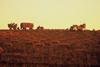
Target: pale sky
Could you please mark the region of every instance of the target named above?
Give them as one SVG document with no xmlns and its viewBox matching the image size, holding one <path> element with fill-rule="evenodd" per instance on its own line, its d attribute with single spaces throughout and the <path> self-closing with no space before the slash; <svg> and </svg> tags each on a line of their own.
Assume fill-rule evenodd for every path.
<svg viewBox="0 0 100 67">
<path fill-rule="evenodd" d="M 29 22 L 34 23 L 34 28 L 32 29 L 36 29 L 39 25 L 44 27 L 46 29 L 66 29 L 75 24 L 79 25 L 85 23 L 86 23 L 86 29 L 88 29 L 92 30 L 94 28 L 96 30 L 100 30 L 100 0 L 0 0 L 0 29 L 9 29 L 7 25 L 9 23 L 13 22 L 17 23 L 20 28 L 20 23 L 23 22 Z"/>
</svg>

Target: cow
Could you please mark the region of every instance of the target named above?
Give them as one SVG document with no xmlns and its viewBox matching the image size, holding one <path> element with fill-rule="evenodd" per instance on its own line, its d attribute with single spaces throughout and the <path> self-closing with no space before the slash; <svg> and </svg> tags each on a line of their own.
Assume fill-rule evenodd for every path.
<svg viewBox="0 0 100 67">
<path fill-rule="evenodd" d="M 76 25 L 71 26 L 70 30 L 71 30 L 74 31 L 72 30 L 76 31 L 78 30 L 79 32 L 79 30 L 82 31 L 86 26 L 86 24 L 82 24 L 84 25 L 78 25 L 80 26 Z"/>
<path fill-rule="evenodd" d="M 12 24 L 8 24 L 8 26 L 10 29 L 11 31 L 12 27 L 15 31 L 17 27 L 17 24 L 13 23 L 14 24 L 10 23 Z"/>
<path fill-rule="evenodd" d="M 42 29 L 40 30 L 44 29 L 44 27 L 38 26 L 37 29 Z"/>
<path fill-rule="evenodd" d="M 20 25 L 22 30 L 22 27 L 24 29 L 28 28 L 31 29 L 35 26 L 34 25 L 33 23 L 21 23 Z"/>
<path fill-rule="evenodd" d="M 83 30 L 86 26 L 86 24 L 85 24 L 78 26 L 77 30 Z"/>
</svg>

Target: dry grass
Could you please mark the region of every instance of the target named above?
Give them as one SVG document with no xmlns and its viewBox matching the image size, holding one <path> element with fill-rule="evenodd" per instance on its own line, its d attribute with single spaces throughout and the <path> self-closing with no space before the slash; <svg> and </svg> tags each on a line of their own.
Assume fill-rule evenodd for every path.
<svg viewBox="0 0 100 67">
<path fill-rule="evenodd" d="M 44 63 L 45 66 L 42 67 L 49 66 L 47 67 L 51 66 L 51 67 L 53 66 L 49 64 L 57 64 L 54 66 L 58 65 L 58 67 L 63 67 L 59 65 L 63 65 L 70 64 L 76 65 L 75 64 L 81 65 L 82 64 L 84 65 L 90 63 L 91 66 L 93 64 L 91 63 L 99 64 L 99 59 L 96 58 L 99 58 L 100 40 L 100 32 L 93 32 L 87 31 L 79 32 L 81 31 L 76 32 L 72 32 L 65 30 L 53 30 L 49 29 L 51 30 L 27 30 L 11 31 L 7 31 L 0 33 L 1 35 L 3 33 L 5 36 L 0 35 L 3 38 L 0 38 L 0 54 L 1 52 L 3 54 L 2 59 L 4 61 L 12 62 L 12 63 L 14 62 L 18 63 L 22 62 L 23 66 L 24 64 L 28 66 L 29 65 L 24 63 L 33 63 L 36 64 L 37 62 L 37 66 L 42 66 L 38 64 L 40 64 Z M 95 58 L 94 59 L 94 54 L 97 57 Z M 89 60 L 87 60 L 85 62 L 85 58 Z M 3 50 L 2 52 L 1 50 L 2 48 Z M 12 65 L 8 65 L 8 67 L 10 66 Z M 31 65 L 33 64 L 29 64 Z M 90 55 L 87 55 L 88 54 Z M 85 56 L 87 57 L 84 57 Z"/>
</svg>

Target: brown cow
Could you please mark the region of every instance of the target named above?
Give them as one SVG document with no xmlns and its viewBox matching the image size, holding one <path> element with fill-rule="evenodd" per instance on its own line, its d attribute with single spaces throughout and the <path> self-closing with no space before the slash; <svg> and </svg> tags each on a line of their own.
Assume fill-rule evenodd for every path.
<svg viewBox="0 0 100 67">
<path fill-rule="evenodd" d="M 10 23 L 12 24 L 8 24 L 8 26 L 10 29 L 11 31 L 12 27 L 15 31 L 17 27 L 17 24 L 13 23 L 14 24 Z"/>
<path fill-rule="evenodd" d="M 21 30 L 23 28 L 24 29 L 28 28 L 27 27 L 31 29 L 33 28 L 31 27 L 34 27 L 33 23 L 21 23 Z"/>
<path fill-rule="evenodd" d="M 71 26 L 70 30 L 75 30 L 75 31 L 79 30 L 83 30 L 86 26 L 86 24 L 82 24 L 84 25 L 78 25 L 80 26 L 76 25 Z"/>
</svg>

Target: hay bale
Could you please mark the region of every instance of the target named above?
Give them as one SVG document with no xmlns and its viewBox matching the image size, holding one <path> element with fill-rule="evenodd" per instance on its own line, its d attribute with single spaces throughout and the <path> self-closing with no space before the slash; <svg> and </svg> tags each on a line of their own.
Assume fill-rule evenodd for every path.
<svg viewBox="0 0 100 67">
<path fill-rule="evenodd" d="M 66 43 L 66 39 L 62 39 L 61 38 L 60 43 Z"/>
<path fill-rule="evenodd" d="M 75 42 L 73 42 L 69 45 L 73 47 L 80 46 L 79 43 Z"/>
<path fill-rule="evenodd" d="M 33 45 L 35 44 L 31 42 L 27 42 L 24 44 L 29 45 Z"/>
<path fill-rule="evenodd" d="M 12 43 L 20 43 L 20 41 L 18 40 L 12 40 Z"/>
<path fill-rule="evenodd" d="M 0 34 L 6 34 L 6 32 L 2 31 L 0 31 Z"/>
<path fill-rule="evenodd" d="M 47 42 L 43 44 L 46 46 L 49 46 L 53 44 L 51 43 Z"/>
<path fill-rule="evenodd" d="M 25 39 L 24 42 L 30 42 L 30 39 Z"/>
<path fill-rule="evenodd" d="M 20 56 L 22 54 L 18 53 L 6 53 L 3 55 L 8 56 Z"/>
<path fill-rule="evenodd" d="M 4 34 L 0 34 L 0 37 L 4 37 L 6 35 Z"/>
<path fill-rule="evenodd" d="M 20 43 L 20 41 L 16 40 L 12 40 L 11 44 L 12 43 L 14 45 L 19 45 Z"/>
<path fill-rule="evenodd" d="M 39 43 L 41 42 L 38 40 L 34 40 L 32 41 L 34 44 Z"/>
<path fill-rule="evenodd" d="M 19 36 L 21 35 L 17 32 L 15 32 L 14 31 L 13 36 Z"/>
<path fill-rule="evenodd" d="M 6 32 L 5 36 L 9 36 L 13 37 L 14 36 L 13 33 L 9 32 Z"/>
<path fill-rule="evenodd" d="M 43 43 L 44 43 L 48 41 L 45 39 L 41 39 L 40 42 Z"/>
<path fill-rule="evenodd" d="M 88 43 L 89 44 L 91 42 L 90 39 L 84 39 L 82 43 Z"/>
<path fill-rule="evenodd" d="M 96 36 L 99 41 L 100 39 L 100 34 Z"/>
<path fill-rule="evenodd" d="M 5 37 L 5 39 L 10 40 L 13 38 L 11 37 Z"/>
<path fill-rule="evenodd" d="M 28 38 L 20 38 L 21 41 L 25 42 L 27 39 Z"/>
<path fill-rule="evenodd" d="M 11 43 L 7 43 L 3 44 L 4 49 L 5 47 L 8 48 L 13 47 L 13 44 Z"/>
<path fill-rule="evenodd" d="M 82 49 L 75 49 L 75 51 L 80 52 L 84 51 L 88 51 L 88 49 L 84 49 L 80 48 Z"/>
<path fill-rule="evenodd" d="M 42 47 L 46 46 L 42 43 L 38 43 L 34 44 L 36 47 Z"/>
<path fill-rule="evenodd" d="M 62 48 L 66 48 L 70 46 L 68 43 L 62 43 L 57 45 Z"/>
<path fill-rule="evenodd" d="M 49 42 L 50 42 L 54 39 L 52 37 L 48 37 L 46 40 Z"/>
<path fill-rule="evenodd" d="M 53 41 L 50 43 L 55 44 L 59 44 L 59 41 Z"/>
</svg>

